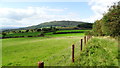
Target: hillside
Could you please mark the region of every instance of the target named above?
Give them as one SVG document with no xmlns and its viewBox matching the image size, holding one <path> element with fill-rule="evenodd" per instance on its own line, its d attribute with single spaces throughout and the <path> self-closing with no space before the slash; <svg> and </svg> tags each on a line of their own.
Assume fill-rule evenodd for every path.
<svg viewBox="0 0 120 68">
<path fill-rule="evenodd" d="M 73 27 L 79 25 L 77 24 L 86 23 L 88 22 L 75 21 L 50 21 L 52 22 L 47 22 L 39 24 L 34 26 L 26 27 L 26 29 L 32 29 L 44 27 L 49 27 L 53 26 L 66 27 Z"/>
<path fill-rule="evenodd" d="M 89 29 L 89 24 L 93 24 L 91 23 L 78 21 L 52 21 L 50 22 L 45 22 L 40 24 L 27 27 L 17 28 L 13 29 L 9 29 L 1 30 L 5 32 L 6 32 L 18 30 L 23 30 L 32 29 L 36 29 L 44 27 L 52 27 L 50 26 L 55 27 L 63 27 L 68 28 L 66 27 L 70 28 L 71 26 L 71 28 L 76 27 L 84 28 L 88 27 Z M 79 26 L 78 27 L 78 25 L 79 25 Z"/>
</svg>

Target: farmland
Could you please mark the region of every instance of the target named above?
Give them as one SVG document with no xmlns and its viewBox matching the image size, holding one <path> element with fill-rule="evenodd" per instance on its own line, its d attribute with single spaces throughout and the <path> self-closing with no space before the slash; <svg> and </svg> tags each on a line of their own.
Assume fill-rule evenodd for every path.
<svg viewBox="0 0 120 68">
<path fill-rule="evenodd" d="M 43 61 L 45 62 L 45 66 L 54 66 L 69 65 L 68 61 L 69 62 L 71 62 L 71 45 L 77 42 L 78 42 L 81 37 L 77 37 L 77 36 L 75 37 L 63 37 L 47 38 L 41 37 L 33 38 L 35 37 L 29 38 L 21 38 L 7 39 L 3 39 L 3 45 L 2 49 L 3 56 L 2 61 L 3 59 L 3 66 L 36 66 L 38 61 Z"/>
<path fill-rule="evenodd" d="M 38 34 L 39 36 L 41 32 L 34 32 L 16 33 L 11 33 L 6 35 L 6 37 L 24 36 L 25 37 L 18 38 L 14 38 L 2 39 L 2 60 L 2 66 L 37 66 L 37 62 L 42 61 L 44 61 L 46 67 L 47 66 L 102 66 L 118 66 L 118 53 L 117 46 L 118 44 L 116 40 L 110 37 L 105 37 L 107 38 L 101 37 L 95 37 L 89 40 L 87 44 L 83 46 L 83 51 L 80 51 L 80 39 L 83 39 L 84 36 L 86 31 L 91 31 L 89 30 L 58 30 L 54 32 L 47 32 L 44 34 L 45 36 L 38 37 Z M 74 43 L 75 47 L 75 61 L 76 62 L 72 63 L 71 56 L 71 47 Z M 94 57 L 99 57 L 97 58 L 92 58 Z M 30 36 L 32 37 L 27 37 Z M 104 55 L 105 54 L 107 55 Z M 111 60 L 112 59 L 114 60 Z"/>
<path fill-rule="evenodd" d="M 15 12 L 11 11 L 4 16 L 4 14 L 2 15 L 6 18 L 1 18 L 4 20 L 3 23 L 7 24 L 8 20 L 12 22 L 9 22 L 9 26 L 14 26 L 16 22 L 20 23 L 17 25 L 16 23 L 16 26 L 20 26 L 20 24 L 28 27 L 17 29 L 5 29 L 0 31 L 0 37 L 2 44 L 2 46 L 0 46 L 0 50 L 2 50 L 2 55 L 0 55 L 0 61 L 2 56 L 2 66 L 29 66 L 38 66 L 38 61 L 43 61 L 45 66 L 101 66 L 104 68 L 103 66 L 117 66 L 114 68 L 118 68 L 120 59 L 119 55 L 120 55 L 119 45 L 120 35 L 120 18 L 119 20 L 120 14 L 120 0 L 118 3 L 114 3 L 108 6 L 105 2 L 107 11 L 104 12 L 106 13 L 99 13 L 103 15 L 104 16 L 99 15 L 103 18 L 96 17 L 96 19 L 94 14 L 92 20 L 91 16 L 93 15 L 87 16 L 85 19 L 81 17 L 77 16 L 72 15 L 71 19 L 72 20 L 76 20 L 83 19 L 87 21 L 89 19 L 90 19 L 89 22 L 94 20 L 94 24 L 92 22 L 90 23 L 78 21 L 64 21 L 66 20 L 61 21 L 57 21 L 57 20 L 49 22 L 45 22 L 37 25 L 32 25 L 38 22 L 38 23 L 43 20 L 52 20 L 48 18 L 53 18 L 53 17 L 57 18 L 58 17 L 65 18 L 61 16 L 62 14 L 63 16 L 62 12 L 60 15 L 56 13 L 53 16 L 51 12 L 48 12 L 50 13 L 45 12 L 45 19 L 44 18 L 44 12 L 43 15 L 42 14 L 43 18 L 42 20 L 41 18 L 41 13 L 35 12 L 34 13 L 34 14 L 29 15 L 28 11 L 24 11 L 27 13 L 21 12 L 16 15 L 12 15 L 13 13 L 17 14 L 16 13 L 17 9 Z M 28 19 L 30 23 L 27 22 Z M 31 25 L 33 26 L 28 26 L 29 24 Z M 32 9 L 36 11 L 38 10 Z M 77 17 L 79 17 L 80 18 L 75 18 Z M 70 7 L 69 5 L 70 9 L 72 6 Z M 79 15 L 78 12 L 77 15 Z M 85 16 L 87 15 L 82 16 L 84 17 Z M 91 17 L 90 18 L 88 18 L 87 17 Z M 60 4 L 55 4 L 58 5 Z M 73 9 L 74 10 L 77 8 Z M 28 16 L 23 16 L 26 15 Z M 36 18 L 39 17 L 40 17 L 40 18 Z"/>
<path fill-rule="evenodd" d="M 82 34 L 85 35 L 83 33 L 86 31 L 91 31 L 89 30 L 60 30 L 56 31 L 57 34 L 53 34 L 53 32 L 49 32 L 45 33 L 45 36 L 57 36 L 55 37 L 60 36 L 72 36 L 70 35 L 74 36 L 72 35 L 78 35 Z M 26 32 L 24 33 L 10 33 L 5 36 L 6 37 L 17 37 L 21 36 L 25 37 L 32 36 L 34 37 L 40 35 L 41 32 Z M 63 33 L 68 33 L 69 34 L 66 34 Z M 62 33 L 64 34 L 58 34 L 61 33 Z M 22 30 L 21 29 L 21 31 L 22 31 Z M 76 34 L 76 32 L 77 32 L 77 33 Z"/>
<path fill-rule="evenodd" d="M 37 62 L 39 61 L 43 61 L 45 62 L 45 66 L 101 66 L 99 65 L 108 66 L 118 66 L 118 55 L 117 57 L 118 53 L 117 46 L 118 45 L 117 41 L 111 38 L 97 37 L 92 39 L 87 43 L 82 52 L 80 52 L 80 39 L 83 38 L 84 34 L 72 34 L 62 34 L 64 35 L 58 34 L 58 36 L 52 35 L 54 36 L 46 37 L 39 37 L 21 38 L 14 38 L 4 39 L 2 40 L 3 44 L 2 51 L 3 54 L 2 55 L 3 58 L 1 59 L 3 60 L 2 63 L 3 66 L 37 66 Z M 75 63 L 72 63 L 71 58 L 71 45 L 74 44 L 75 44 Z M 99 57 L 97 58 L 92 58 L 94 57 Z M 88 53 L 86 52 L 87 50 L 88 52 Z M 97 42 L 98 41 L 100 42 Z M 97 47 L 99 48 L 96 48 Z M 102 63 L 104 64 L 101 64 Z"/>
</svg>

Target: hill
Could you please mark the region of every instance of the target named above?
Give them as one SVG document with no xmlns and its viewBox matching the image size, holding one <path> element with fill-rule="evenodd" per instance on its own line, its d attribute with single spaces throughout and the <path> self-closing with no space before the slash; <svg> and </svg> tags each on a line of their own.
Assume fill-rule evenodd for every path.
<svg viewBox="0 0 120 68">
<path fill-rule="evenodd" d="M 79 21 L 50 21 L 52 22 L 47 22 L 36 25 L 31 26 L 27 27 L 24 27 L 12 29 L 6 29 L 1 31 L 2 33 L 2 31 L 6 32 L 19 30 L 23 30 L 32 29 L 36 29 L 46 27 L 52 27 L 50 26 L 55 27 L 63 27 L 68 28 L 66 27 L 70 28 L 77 27 L 83 28 L 83 25 L 85 25 L 84 29 L 85 28 L 88 26 L 85 26 L 92 23 L 83 22 Z M 81 24 L 82 26 L 80 27 Z M 78 26 L 78 25 L 79 25 L 80 26 Z"/>
<path fill-rule="evenodd" d="M 45 27 L 49 27 L 53 26 L 60 27 L 75 27 L 79 24 L 83 23 L 87 23 L 88 22 L 75 21 L 50 21 L 52 22 L 47 22 L 39 24 L 34 26 L 26 27 L 26 29 L 32 29 Z"/>
</svg>

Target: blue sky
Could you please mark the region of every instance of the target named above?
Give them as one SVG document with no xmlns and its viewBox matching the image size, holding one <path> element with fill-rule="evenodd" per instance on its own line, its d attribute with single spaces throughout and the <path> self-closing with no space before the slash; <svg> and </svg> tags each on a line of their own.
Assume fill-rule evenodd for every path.
<svg viewBox="0 0 120 68">
<path fill-rule="evenodd" d="M 30 2 L 25 3 L 27 2 L 4 2 L 6 3 L 2 3 L 2 9 L 3 7 L 6 8 L 20 8 L 35 7 L 47 7 L 57 9 L 62 9 L 66 8 L 68 10 L 63 11 L 65 12 L 61 14 L 64 14 L 68 12 L 72 12 L 77 14 L 81 16 L 78 17 L 82 18 L 86 18 L 92 15 L 93 15 L 93 11 L 91 10 L 89 4 L 88 6 L 88 2 L 32 2 L 34 3 Z M 57 13 L 60 14 L 62 13 Z"/>
<path fill-rule="evenodd" d="M 117 2 L 119 0 L 113 0 L 113 1 L 111 0 L 111 2 L 108 0 L 107 1 L 103 0 L 99 1 L 95 0 L 91 0 L 87 2 L 1 2 L 0 5 L 0 21 L 1 25 L 0 26 L 5 27 L 24 27 L 28 26 L 35 25 L 45 22 L 57 20 L 59 21 L 60 20 L 64 20 L 81 21 L 89 22 L 93 23 L 96 20 L 102 18 L 102 14 L 105 12 L 107 12 L 108 7 L 106 6 L 111 6 L 113 2 Z"/>
</svg>

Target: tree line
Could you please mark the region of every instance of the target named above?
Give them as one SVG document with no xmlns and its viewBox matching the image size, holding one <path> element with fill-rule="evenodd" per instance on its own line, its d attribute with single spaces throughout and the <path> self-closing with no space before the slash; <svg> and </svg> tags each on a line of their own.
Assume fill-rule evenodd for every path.
<svg viewBox="0 0 120 68">
<path fill-rule="evenodd" d="M 104 13 L 102 19 L 98 20 L 97 20 L 94 22 L 92 31 L 88 32 L 86 32 L 87 35 L 102 36 L 110 36 L 115 37 L 116 36 L 120 36 L 120 0 L 118 3 L 114 3 L 114 5 L 110 7 L 107 13 Z"/>
</svg>

